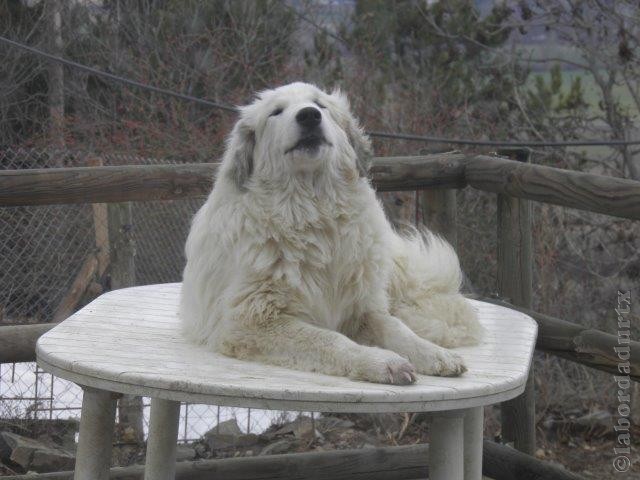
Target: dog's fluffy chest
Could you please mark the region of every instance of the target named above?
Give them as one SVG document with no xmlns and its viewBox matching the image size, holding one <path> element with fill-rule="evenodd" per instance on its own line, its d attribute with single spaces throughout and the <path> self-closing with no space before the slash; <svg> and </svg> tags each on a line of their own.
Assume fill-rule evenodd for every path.
<svg viewBox="0 0 640 480">
<path fill-rule="evenodd" d="M 299 301 L 296 310 L 320 326 L 338 331 L 344 321 L 361 314 L 364 307 L 362 300 L 372 291 L 374 283 L 386 281 L 388 268 L 382 237 L 386 231 L 383 227 L 384 215 L 371 207 L 371 203 L 367 202 L 368 208 L 361 208 L 363 201 L 353 201 L 344 208 L 337 208 L 332 205 L 312 204 L 313 212 L 306 212 L 307 221 L 296 224 L 289 223 L 275 215 L 269 229 L 271 237 L 266 248 L 272 250 L 273 265 L 269 269 L 275 276 L 284 279 L 297 290 L 295 296 Z"/>
</svg>

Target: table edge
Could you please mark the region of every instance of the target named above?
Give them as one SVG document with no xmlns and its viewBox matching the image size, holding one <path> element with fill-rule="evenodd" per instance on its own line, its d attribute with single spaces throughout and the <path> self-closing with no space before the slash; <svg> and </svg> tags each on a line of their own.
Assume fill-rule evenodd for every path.
<svg viewBox="0 0 640 480">
<path fill-rule="evenodd" d="M 81 386 L 124 394 L 199 404 L 272 410 L 313 411 L 332 413 L 383 413 L 440 411 L 457 410 L 494 404 L 515 398 L 524 392 L 526 381 L 514 388 L 490 394 L 455 399 L 422 401 L 403 401 L 395 402 L 377 401 L 373 402 L 351 401 L 320 401 L 246 397 L 178 391 L 114 381 L 75 372 L 50 364 L 37 353 L 37 364 L 47 372 Z"/>
</svg>

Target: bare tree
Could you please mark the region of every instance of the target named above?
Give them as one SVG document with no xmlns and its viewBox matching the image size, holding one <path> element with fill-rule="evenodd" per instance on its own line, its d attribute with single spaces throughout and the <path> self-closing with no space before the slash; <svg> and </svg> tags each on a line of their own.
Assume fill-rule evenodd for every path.
<svg viewBox="0 0 640 480">
<path fill-rule="evenodd" d="M 533 13 L 546 20 L 561 42 L 575 50 L 576 58 L 559 57 L 542 59 L 547 62 L 557 62 L 581 71 L 585 77 L 593 79 L 598 95 L 597 112 L 589 121 L 599 136 L 607 135 L 616 140 L 634 140 L 639 138 L 638 116 L 640 112 L 640 58 L 637 53 L 640 46 L 640 3 L 626 0 L 613 2 L 597 0 L 570 0 L 559 2 L 548 0 L 535 0 Z M 621 146 L 616 148 L 620 156 L 621 170 L 633 179 L 640 179 L 640 149 L 636 146 Z"/>
<path fill-rule="evenodd" d="M 58 63 L 50 63 L 48 66 L 49 107 L 50 127 L 50 137 L 53 144 L 60 148 L 64 148 L 64 69 L 62 65 Z M 51 48 L 51 53 L 57 56 L 62 56 L 63 52 L 62 25 L 62 13 L 63 7 L 62 0 L 52 0 L 47 3 L 49 26 L 49 44 Z"/>
</svg>

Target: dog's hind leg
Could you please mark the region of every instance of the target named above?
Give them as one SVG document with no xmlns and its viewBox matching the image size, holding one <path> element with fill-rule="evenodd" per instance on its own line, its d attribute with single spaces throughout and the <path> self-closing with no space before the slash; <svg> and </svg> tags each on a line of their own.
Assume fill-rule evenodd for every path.
<svg viewBox="0 0 640 480">
<path fill-rule="evenodd" d="M 412 330 L 421 337 L 444 347 L 449 348 L 478 344 L 482 336 L 483 329 L 478 320 L 476 311 L 468 300 L 458 293 L 430 293 L 412 301 L 402 301 L 394 302 L 391 309 L 393 315 L 399 318 Z"/>
<path fill-rule="evenodd" d="M 466 372 L 464 361 L 460 356 L 417 335 L 399 319 L 389 314 L 378 312 L 371 312 L 364 315 L 352 324 L 347 326 L 345 333 L 356 341 L 366 345 L 375 345 L 396 352 L 410 360 L 418 372 L 423 374 L 441 376 L 456 376 Z"/>
</svg>

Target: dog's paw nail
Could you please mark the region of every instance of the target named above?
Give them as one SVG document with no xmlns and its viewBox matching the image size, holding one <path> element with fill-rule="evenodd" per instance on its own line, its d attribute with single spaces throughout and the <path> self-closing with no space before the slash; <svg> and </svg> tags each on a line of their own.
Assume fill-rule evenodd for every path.
<svg viewBox="0 0 640 480">
<path fill-rule="evenodd" d="M 462 357 L 455 354 L 449 353 L 447 352 L 442 358 L 442 369 L 439 375 L 446 376 L 458 376 L 462 374 L 467 371 L 467 368 Z"/>
<path fill-rule="evenodd" d="M 467 369 L 463 358 L 458 355 L 444 349 L 422 359 L 418 364 L 420 368 L 419 372 L 424 374 L 431 375 L 449 377 L 459 376 L 464 373 Z"/>
<path fill-rule="evenodd" d="M 411 363 L 401 358 L 400 360 L 393 359 L 386 365 L 389 372 L 390 379 L 389 383 L 399 385 L 407 385 L 416 382 L 415 369 Z"/>
</svg>

